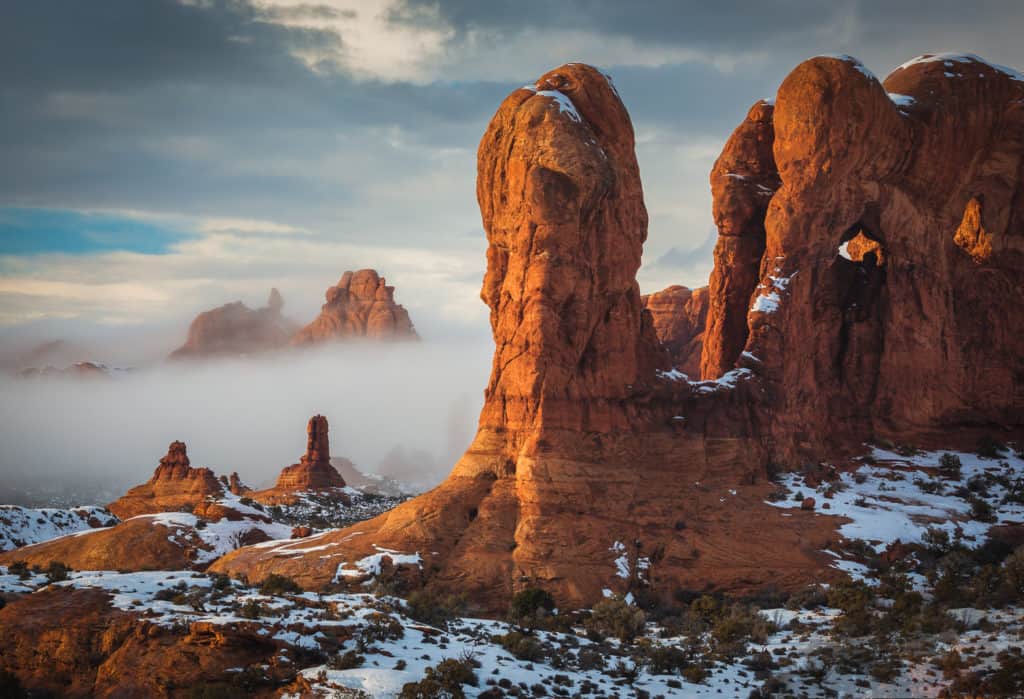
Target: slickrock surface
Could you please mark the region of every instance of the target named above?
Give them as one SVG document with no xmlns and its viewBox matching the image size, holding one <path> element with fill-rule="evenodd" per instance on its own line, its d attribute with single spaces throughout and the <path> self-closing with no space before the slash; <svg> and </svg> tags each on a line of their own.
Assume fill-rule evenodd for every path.
<svg viewBox="0 0 1024 699">
<path fill-rule="evenodd" d="M 709 294 L 707 286 L 691 290 L 684 286 L 675 285 L 642 297 L 642 303 L 651 314 L 657 337 L 668 352 L 674 367 L 695 381 L 700 378 L 703 340 L 707 318 Z"/>
<path fill-rule="evenodd" d="M 160 459 L 160 464 L 149 481 L 131 489 L 122 497 L 108 506 L 109 510 L 122 520 L 142 514 L 175 511 L 191 511 L 197 505 L 211 496 L 220 496 L 226 490 L 210 468 L 192 468 L 186 452 L 186 444 L 176 440 L 169 447 L 167 455 Z"/>
<path fill-rule="evenodd" d="M 253 310 L 241 302 L 230 303 L 199 314 L 191 323 L 186 342 L 170 355 L 174 359 L 253 354 L 286 346 L 298 327 L 296 323 L 282 315 L 283 299 L 276 288 L 271 290 L 266 307 Z"/>
<path fill-rule="evenodd" d="M 418 337 L 406 309 L 394 301 L 394 287 L 387 285 L 385 279 L 372 269 L 364 269 L 354 272 L 346 271 L 336 286 L 327 288 L 326 301 L 318 317 L 294 335 L 290 341 L 292 345 L 309 345 L 323 342 L 363 337 L 375 340 L 412 340 Z"/>
</svg>

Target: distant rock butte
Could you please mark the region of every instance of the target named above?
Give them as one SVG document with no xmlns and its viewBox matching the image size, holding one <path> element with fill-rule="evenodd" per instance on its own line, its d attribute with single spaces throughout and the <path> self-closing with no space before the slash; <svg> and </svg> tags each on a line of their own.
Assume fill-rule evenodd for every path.
<svg viewBox="0 0 1024 699">
<path fill-rule="evenodd" d="M 249 493 L 250 497 L 266 504 L 278 504 L 293 501 L 299 493 L 345 488 L 346 482 L 331 463 L 328 429 L 328 422 L 325 416 L 317 415 L 309 420 L 307 427 L 307 442 L 306 451 L 299 463 L 283 468 L 276 485 L 271 489 Z"/>
<path fill-rule="evenodd" d="M 121 498 L 106 507 L 122 520 L 142 514 L 175 511 L 190 511 L 208 498 L 221 496 L 227 490 L 210 468 L 192 468 L 187 456 L 185 443 L 178 441 L 170 443 L 167 455 L 162 458 L 152 477 L 148 482 L 132 488 Z"/>
<path fill-rule="evenodd" d="M 185 344 L 170 355 L 175 359 L 252 354 L 286 346 L 298 327 L 296 323 L 282 315 L 283 300 L 277 289 L 272 289 L 266 307 L 254 310 L 239 302 L 230 303 L 199 314 L 191 323 Z"/>
<path fill-rule="evenodd" d="M 715 587 L 754 590 L 769 584 L 785 587 L 831 577 L 827 559 L 817 552 L 832 531 L 809 513 L 785 517 L 762 501 L 772 488 L 765 475 L 766 454 L 752 427 L 760 390 L 752 380 L 699 389 L 669 373 L 671 359 L 658 340 L 651 314 L 644 311 L 635 277 L 647 228 L 630 119 L 608 78 L 592 67 L 571 63 L 510 94 L 492 120 L 478 148 L 478 198 L 489 243 L 482 297 L 489 307 L 496 354 L 476 437 L 447 480 L 438 487 L 370 521 L 318 538 L 317 554 L 277 557 L 251 547 L 224 556 L 213 568 L 258 580 L 272 572 L 289 575 L 312 588 L 334 581 L 338 566 L 387 549 L 420 556 L 423 565 L 412 572 L 426 585 L 468 593 L 481 606 L 502 612 L 514 590 L 535 585 L 549 589 L 563 605 L 592 604 L 607 590 L 622 592 L 647 584 L 661 591 Z"/>
<path fill-rule="evenodd" d="M 651 314 L 656 335 L 669 354 L 674 367 L 692 379 L 700 378 L 703 338 L 707 316 L 709 295 L 707 286 L 692 290 L 684 286 L 676 285 L 642 297 L 642 303 Z"/>
<path fill-rule="evenodd" d="M 376 340 L 410 340 L 418 338 L 406 308 L 394 302 L 394 287 L 386 285 L 385 279 L 372 269 L 365 269 L 354 272 L 348 271 L 344 273 L 337 285 L 329 288 L 326 293 L 326 302 L 317 318 L 293 336 L 291 345 L 308 345 L 330 341 L 357 338 L 366 338 Z"/>
</svg>

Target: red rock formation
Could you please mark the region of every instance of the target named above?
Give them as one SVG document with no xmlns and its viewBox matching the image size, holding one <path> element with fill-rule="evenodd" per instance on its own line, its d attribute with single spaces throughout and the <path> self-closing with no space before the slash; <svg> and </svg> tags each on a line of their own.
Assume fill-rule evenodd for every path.
<svg viewBox="0 0 1024 699">
<path fill-rule="evenodd" d="M 354 272 L 346 271 L 337 286 L 328 288 L 325 302 L 319 316 L 291 338 L 291 345 L 308 345 L 328 341 L 362 337 L 378 340 L 410 340 L 418 337 L 405 308 L 394 301 L 394 287 L 386 285 L 385 279 L 372 269 L 365 269 Z"/>
<path fill-rule="evenodd" d="M 772 409 L 765 437 L 773 443 L 777 463 L 814 461 L 873 434 L 920 445 L 969 428 L 1021 430 L 1024 409 L 1024 279 L 1024 79 L 970 56 L 942 56 L 913 60 L 880 82 L 852 58 L 817 57 L 798 66 L 780 86 L 773 117 L 774 157 L 781 181 L 765 216 L 766 248 L 760 263 L 760 288 L 747 316 L 747 351 L 759 359 Z M 881 250 L 853 262 L 837 254 L 838 245 L 862 233 L 877 242 Z M 746 280 L 747 267 L 719 259 L 715 275 Z M 753 151 L 762 141 L 738 132 L 734 137 L 751 141 L 745 148 Z M 724 296 L 712 284 L 712 316 Z M 716 189 L 716 211 L 729 197 Z"/>
<path fill-rule="evenodd" d="M 683 286 L 676 285 L 642 297 L 642 303 L 651 314 L 656 335 L 669 354 L 674 367 L 696 381 L 700 376 L 703 339 L 707 316 L 709 295 L 707 287 L 691 290 Z"/>
<path fill-rule="evenodd" d="M 220 481 L 225 489 L 235 495 L 242 496 L 248 494 L 252 489 L 245 485 L 241 480 L 237 472 L 233 472 L 228 476 L 220 476 Z"/>
<path fill-rule="evenodd" d="M 60 561 L 76 570 L 180 570 L 192 567 L 192 560 L 197 551 L 197 541 L 171 536 L 172 530 L 168 527 L 154 523 L 149 516 L 121 522 L 113 528 L 89 531 L 79 536 L 71 535 L 0 553 L 0 565 L 8 565 L 19 560 L 45 568 L 52 561 Z"/>
<path fill-rule="evenodd" d="M 221 496 L 225 490 L 210 468 L 192 468 L 186 453 L 186 446 L 182 441 L 171 442 L 167 455 L 160 459 L 160 463 L 149 481 L 131 489 L 122 497 L 108 506 L 109 510 L 122 520 L 142 514 L 175 511 L 192 511 L 195 506 L 208 498 Z"/>
<path fill-rule="evenodd" d="M 764 584 L 791 585 L 831 576 L 824 558 L 815 552 L 831 534 L 810 512 L 785 517 L 762 501 L 772 486 L 763 478 L 764 448 L 754 439 L 752 414 L 759 392 L 742 371 L 720 384 L 690 384 L 665 374 L 671 362 L 657 340 L 650 314 L 644 313 L 636 280 L 647 223 L 629 118 L 608 78 L 588 65 L 569 64 L 510 94 L 491 121 L 478 150 L 478 198 L 489 243 L 482 297 L 490 308 L 496 353 L 476 438 L 443 485 L 368 522 L 318 538 L 317 555 L 274 556 L 265 549 L 242 549 L 221 559 L 213 568 L 258 580 L 272 572 L 287 574 L 309 588 L 334 581 L 339 565 L 386 549 L 420 557 L 419 574 L 428 584 L 466 592 L 488 609 L 503 609 L 515 588 L 540 584 L 567 605 L 594 603 L 606 588 L 621 591 L 648 584 L 667 595 L 671 589 L 719 586 L 735 590 L 754 589 Z"/>
<path fill-rule="evenodd" d="M 259 309 L 251 309 L 241 302 L 230 303 L 199 314 L 191 323 L 186 343 L 169 355 L 174 359 L 207 357 L 222 355 L 243 355 L 284 347 L 296 330 L 296 324 L 282 315 L 283 300 L 276 288 L 271 290 L 267 306 Z"/>
<path fill-rule="evenodd" d="M 305 454 L 301 457 L 300 462 L 284 468 L 281 473 L 274 488 L 250 493 L 253 499 L 268 504 L 275 504 L 293 500 L 297 493 L 343 488 L 347 484 L 331 463 L 327 418 L 318 414 L 309 420 L 307 427 L 307 445 Z"/>
<path fill-rule="evenodd" d="M 141 615 L 111 608 L 109 594 L 101 590 L 52 587 L 13 601 L 0 611 L 0 667 L 15 675 L 32 696 L 91 697 L 187 697 L 189 688 L 200 688 L 207 693 L 223 690 L 227 695 L 237 691 L 232 680 L 238 669 L 262 664 L 278 682 L 293 678 L 295 669 L 281 666 L 279 652 L 285 644 L 267 637 L 266 630 L 247 623 L 228 625 L 197 621 L 185 628 L 159 626 L 146 621 Z M 280 694 L 273 684 L 246 690 L 245 696 L 268 697 Z"/>
<path fill-rule="evenodd" d="M 709 309 L 701 363 L 701 376 L 705 379 L 716 379 L 734 367 L 747 340 L 747 312 L 759 275 L 759 268 L 765 247 L 765 215 L 772 196 L 780 184 L 774 157 L 773 103 L 761 99 L 751 108 L 745 120 L 733 133 L 715 164 L 710 177 L 713 196 L 713 215 L 719 234 L 714 253 L 715 265 L 709 284 Z"/>
</svg>

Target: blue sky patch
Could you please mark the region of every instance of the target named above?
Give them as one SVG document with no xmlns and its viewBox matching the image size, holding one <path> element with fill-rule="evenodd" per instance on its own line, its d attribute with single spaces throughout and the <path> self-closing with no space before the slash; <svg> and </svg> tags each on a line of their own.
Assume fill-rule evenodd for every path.
<svg viewBox="0 0 1024 699">
<path fill-rule="evenodd" d="M 32 255 L 48 253 L 85 254 L 115 251 L 127 251 L 148 254 L 166 254 L 173 244 L 196 234 L 147 221 L 116 214 L 83 212 L 61 209 L 0 207 L 0 255 Z"/>
</svg>

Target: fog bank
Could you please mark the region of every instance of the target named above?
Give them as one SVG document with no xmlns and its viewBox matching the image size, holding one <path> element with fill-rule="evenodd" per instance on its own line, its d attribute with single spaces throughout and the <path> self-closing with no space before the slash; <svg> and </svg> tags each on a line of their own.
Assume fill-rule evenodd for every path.
<svg viewBox="0 0 1024 699">
<path fill-rule="evenodd" d="M 329 419 L 332 456 L 348 457 L 363 472 L 381 472 L 406 478 L 419 472 L 424 482 L 435 483 L 444 477 L 472 439 L 494 348 L 490 340 L 459 338 L 455 340 L 394 344 L 348 343 L 307 351 L 289 351 L 255 358 L 165 363 L 108 379 L 22 379 L 11 376 L 0 377 L 0 482 L 21 487 L 56 478 L 80 483 L 83 477 L 132 485 L 148 479 L 171 440 L 184 440 L 193 466 L 209 466 L 219 474 L 236 471 L 254 488 L 272 483 L 281 468 L 297 461 L 305 449 L 305 425 L 310 416 L 320 413 Z"/>
</svg>

